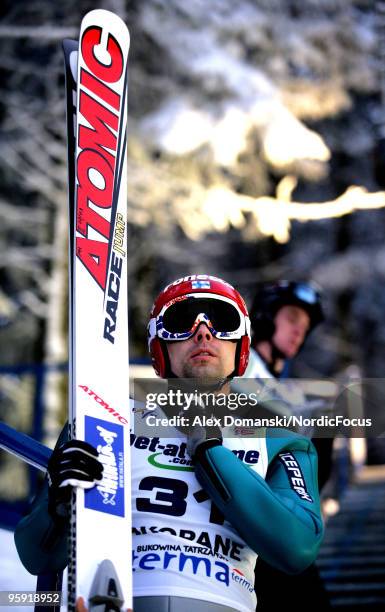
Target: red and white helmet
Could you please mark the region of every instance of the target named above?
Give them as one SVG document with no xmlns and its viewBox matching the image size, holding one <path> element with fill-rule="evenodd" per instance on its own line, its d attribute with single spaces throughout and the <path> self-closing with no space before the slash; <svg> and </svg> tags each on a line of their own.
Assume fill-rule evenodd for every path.
<svg viewBox="0 0 385 612">
<path fill-rule="evenodd" d="M 200 323 L 205 323 L 214 337 L 225 340 L 237 340 L 237 348 L 233 376 L 242 376 L 246 369 L 249 357 L 250 341 L 250 322 L 246 304 L 237 290 L 224 280 L 213 276 L 205 275 L 191 275 L 177 280 L 165 287 L 156 299 L 152 308 L 148 328 L 148 343 L 154 369 L 159 376 L 165 378 L 171 374 L 165 341 L 182 341 L 192 337 Z"/>
</svg>

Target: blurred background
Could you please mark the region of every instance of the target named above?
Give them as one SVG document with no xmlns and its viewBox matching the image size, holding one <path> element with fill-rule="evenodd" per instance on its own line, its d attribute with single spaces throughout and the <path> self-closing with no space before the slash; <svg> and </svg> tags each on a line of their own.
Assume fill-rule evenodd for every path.
<svg viewBox="0 0 385 612">
<path fill-rule="evenodd" d="M 67 343 L 67 186 L 64 81 L 62 38 L 77 38 L 82 15 L 93 8 L 106 8 L 119 14 L 130 28 L 128 171 L 130 358 L 139 373 L 147 372 L 146 323 L 154 295 L 168 282 L 190 273 L 208 273 L 226 278 L 250 301 L 257 281 L 280 279 L 316 281 L 323 289 L 327 321 L 315 331 L 293 366 L 292 373 L 302 377 L 345 377 L 382 378 L 385 368 L 385 2 L 372 0 L 189 0 L 68 0 L 59 4 L 46 0 L 2 0 L 0 14 L 0 419 L 52 446 L 65 419 Z M 12 528 L 36 485 L 36 474 L 0 450 L 0 524 Z M 373 597 L 385 601 L 385 542 L 383 532 L 372 540 L 384 543 L 368 582 L 377 585 Z M 366 448 L 368 466 L 385 464 L 384 445 L 377 440 Z M 377 476 L 374 500 L 385 505 L 383 480 Z M 354 566 L 348 580 L 355 582 Z"/>
</svg>

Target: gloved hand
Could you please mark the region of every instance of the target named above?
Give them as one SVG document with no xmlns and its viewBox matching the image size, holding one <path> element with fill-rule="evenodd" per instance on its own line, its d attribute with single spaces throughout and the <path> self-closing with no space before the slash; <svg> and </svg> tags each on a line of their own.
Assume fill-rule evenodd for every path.
<svg viewBox="0 0 385 612">
<path fill-rule="evenodd" d="M 187 435 L 187 439 L 186 448 L 189 455 L 192 459 L 196 459 L 200 452 L 202 452 L 208 448 L 215 446 L 221 445 L 223 441 L 221 430 L 217 425 L 210 426 L 196 425 L 191 427 Z"/>
<path fill-rule="evenodd" d="M 62 520 L 68 518 L 69 514 L 69 506 L 71 498 L 72 487 L 80 487 L 84 489 L 92 488 L 96 483 L 102 479 L 103 467 L 102 463 L 98 459 L 98 453 L 94 447 L 85 442 L 77 440 L 71 440 L 53 451 L 47 466 L 47 472 L 49 488 L 49 498 L 48 509 L 51 516 L 56 520 Z"/>
<path fill-rule="evenodd" d="M 186 448 L 190 457 L 194 460 L 197 452 L 198 448 L 204 449 L 208 446 L 213 446 L 222 444 L 222 435 L 220 425 L 223 414 L 220 414 L 220 407 L 210 405 L 209 400 L 205 401 L 205 395 L 213 395 L 214 391 L 222 387 L 224 381 L 217 381 L 214 385 L 211 380 L 206 384 L 200 379 L 168 379 L 169 388 L 176 392 L 187 393 L 201 395 L 201 401 L 192 401 L 186 406 L 175 403 L 161 408 L 169 419 L 176 417 L 178 424 L 173 426 L 187 437 Z M 212 414 L 214 412 L 218 413 L 216 417 Z"/>
<path fill-rule="evenodd" d="M 221 429 L 215 421 L 216 420 L 210 411 L 205 410 L 203 406 L 192 405 L 185 413 L 185 414 L 189 420 L 189 426 L 185 428 L 184 432 L 187 437 L 186 449 L 190 457 L 194 460 L 199 448 L 202 450 L 209 447 L 222 444 L 223 439 Z"/>
</svg>

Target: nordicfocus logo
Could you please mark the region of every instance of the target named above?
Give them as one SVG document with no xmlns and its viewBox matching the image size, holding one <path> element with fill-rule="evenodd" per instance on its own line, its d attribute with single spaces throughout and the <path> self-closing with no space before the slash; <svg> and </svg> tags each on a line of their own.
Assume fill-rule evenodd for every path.
<svg viewBox="0 0 385 612">
<path fill-rule="evenodd" d="M 76 231 L 76 255 L 105 294 L 104 308 L 105 318 L 103 337 L 114 344 L 121 277 L 125 253 L 122 249 L 126 228 L 123 215 L 117 212 L 118 198 L 125 148 L 123 123 L 119 115 L 124 114 L 125 96 L 121 94 L 125 89 L 125 60 L 123 51 L 117 39 L 107 29 L 107 23 L 103 29 L 98 26 L 92 26 L 86 29 L 80 42 L 79 57 L 80 70 L 79 79 L 77 152 L 76 167 Z"/>
<path fill-rule="evenodd" d="M 85 507 L 111 514 L 120 516 L 124 516 L 124 460 L 123 437 L 123 428 L 122 426 L 86 416 L 85 419 L 85 440 L 94 446 L 98 452 L 98 459 L 103 465 L 103 479 L 97 486 L 85 492 Z"/>
<path fill-rule="evenodd" d="M 179 444 L 169 443 L 162 444 L 160 438 L 156 437 L 151 438 L 143 436 L 136 436 L 133 432 L 130 435 L 130 443 L 132 447 L 138 450 L 143 450 L 151 453 L 147 459 L 150 464 L 157 468 L 162 469 L 185 471 L 195 471 L 190 457 L 186 454 L 186 443 L 183 442 Z M 255 450 L 247 450 L 241 449 L 232 451 L 241 461 L 248 465 L 254 465 L 258 463 L 259 457 L 259 452 Z"/>
</svg>

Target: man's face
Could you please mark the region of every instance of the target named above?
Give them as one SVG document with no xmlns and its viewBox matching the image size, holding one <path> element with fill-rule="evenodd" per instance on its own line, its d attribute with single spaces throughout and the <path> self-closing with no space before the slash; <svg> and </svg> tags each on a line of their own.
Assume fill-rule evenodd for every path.
<svg viewBox="0 0 385 612">
<path fill-rule="evenodd" d="M 285 305 L 277 313 L 274 321 L 276 328 L 273 338 L 273 343 L 287 358 L 291 358 L 295 356 L 300 348 L 310 327 L 310 317 L 302 308 L 292 305 Z"/>
<path fill-rule="evenodd" d="M 178 378 L 198 378 L 221 379 L 230 375 L 234 370 L 237 343 L 227 340 L 216 339 L 211 333 L 205 323 L 201 323 L 198 327 L 196 333 L 189 340 L 174 342 L 166 342 L 172 371 Z"/>
</svg>

